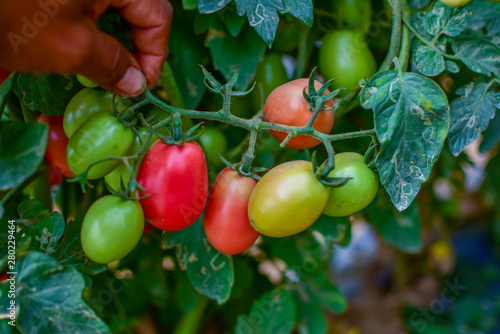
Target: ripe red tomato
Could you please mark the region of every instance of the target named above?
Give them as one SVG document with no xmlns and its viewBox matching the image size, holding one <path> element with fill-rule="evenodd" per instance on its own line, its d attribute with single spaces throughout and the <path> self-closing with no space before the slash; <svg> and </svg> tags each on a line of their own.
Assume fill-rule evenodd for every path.
<svg viewBox="0 0 500 334">
<path fill-rule="evenodd" d="M 257 181 L 249 177 L 242 176 L 227 166 L 217 177 L 210 192 L 204 215 L 204 226 L 207 237 L 212 246 L 221 252 L 229 255 L 238 254 L 243 252 L 253 245 L 259 234 L 251 225 L 248 215 L 248 203 L 251 193 L 257 182 Z"/>
<path fill-rule="evenodd" d="M 207 199 L 208 189 L 208 172 L 204 152 L 196 142 L 187 142 L 180 146 L 166 144 L 158 139 L 150 148 L 140 166 L 137 177 L 137 181 L 144 189 L 145 194 L 151 195 L 140 200 L 146 219 L 157 228 L 167 231 L 175 231 L 183 229 L 191 225 L 201 215 Z"/>
<path fill-rule="evenodd" d="M 42 114 L 37 117 L 37 121 L 47 124 L 49 128 L 49 133 L 47 146 L 45 156 L 49 166 L 49 179 L 51 186 L 62 182 L 64 177 L 74 177 L 74 173 L 69 168 L 66 157 L 66 150 L 69 140 L 64 131 L 63 126 L 63 116 L 50 116 Z"/>
<path fill-rule="evenodd" d="M 266 122 L 270 122 L 292 126 L 305 126 L 314 112 L 309 109 L 309 104 L 303 95 L 304 88 L 308 87 L 308 79 L 303 78 L 291 81 L 276 88 L 268 97 L 265 103 L 263 115 Z M 333 110 L 322 110 L 313 124 L 314 128 L 323 133 L 329 133 L 332 129 L 334 118 L 334 114 Z M 296 137 L 292 137 L 286 146 L 297 149 L 305 149 L 313 147 L 319 144 L 319 140 L 311 136 L 305 135 L 301 135 Z M 287 136 L 287 134 L 279 131 L 270 131 L 276 138 L 282 142 Z M 330 108 L 334 105 L 331 99 L 326 102 L 324 106 Z M 315 81 L 315 89 L 321 88 L 321 82 Z M 328 94 L 329 90 L 326 90 L 324 95 Z"/>
</svg>

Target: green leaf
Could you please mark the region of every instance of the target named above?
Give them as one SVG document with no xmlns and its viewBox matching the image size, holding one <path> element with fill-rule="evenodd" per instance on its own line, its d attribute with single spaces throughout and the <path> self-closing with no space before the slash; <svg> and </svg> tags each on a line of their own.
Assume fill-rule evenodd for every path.
<svg viewBox="0 0 500 334">
<path fill-rule="evenodd" d="M 315 301 L 316 304 L 318 304 L 327 309 L 331 312 L 337 314 L 343 313 L 347 307 L 347 300 L 343 293 L 339 289 L 325 274 L 326 273 L 322 272 L 315 276 L 304 284 L 307 292 L 310 298 Z"/>
<path fill-rule="evenodd" d="M 452 73 L 458 73 L 460 70 L 459 66 L 454 62 L 452 61 L 446 60 L 445 62 L 446 70 Z"/>
<path fill-rule="evenodd" d="M 182 3 L 183 9 L 188 10 L 192 10 L 197 8 L 198 6 L 198 1 L 196 0 L 182 0 Z"/>
<path fill-rule="evenodd" d="M 13 73 L 5 80 L 1 83 L 0 88 L 0 119 L 2 118 L 7 102 L 11 94 L 14 85 L 18 77 L 18 73 Z"/>
<path fill-rule="evenodd" d="M 422 8 L 429 3 L 430 0 L 410 0 L 409 3 L 409 7 L 412 9 L 417 10 Z"/>
<path fill-rule="evenodd" d="M 500 18 L 499 18 L 495 20 L 491 20 L 488 24 L 486 28 L 488 33 L 488 35 L 494 36 L 495 35 L 500 35 Z"/>
<path fill-rule="evenodd" d="M 455 92 L 458 96 L 451 104 L 451 125 L 448 137 L 448 145 L 452 153 L 457 156 L 471 143 L 478 138 L 479 134 L 487 128 L 488 124 L 495 114 L 495 93 L 488 90 L 488 84 L 481 82 L 472 82 L 460 88 Z"/>
<path fill-rule="evenodd" d="M 497 111 L 494 118 L 490 121 L 487 129 L 483 133 L 483 139 L 478 150 L 482 153 L 489 151 L 499 143 L 500 143 L 500 113 L 497 109 Z"/>
<path fill-rule="evenodd" d="M 223 18 L 225 24 L 228 30 L 233 37 L 237 37 L 241 31 L 246 21 L 247 20 L 243 17 L 238 15 L 237 11 L 234 8 L 234 10 L 226 12 Z"/>
<path fill-rule="evenodd" d="M 81 245 L 80 236 L 81 226 L 83 221 L 83 217 L 78 217 L 78 218 L 67 223 L 64 234 L 60 242 L 55 249 L 55 253 L 53 255 L 59 262 L 61 264 L 65 266 L 74 267 L 80 271 L 87 274 L 94 275 L 107 270 L 107 265 L 99 264 L 90 261 L 84 253 Z"/>
<path fill-rule="evenodd" d="M 478 30 L 485 27 L 490 20 L 494 20 L 500 18 L 500 3 L 496 3 L 491 1 L 483 0 L 476 0 L 472 1 L 473 9 L 473 14 L 471 20 L 469 24 L 469 29 Z"/>
<path fill-rule="evenodd" d="M 410 253 L 416 253 L 420 251 L 422 247 L 422 242 L 418 204 L 415 201 L 405 212 L 397 212 L 394 208 L 390 206 L 388 197 L 384 191 L 380 190 L 377 196 L 367 210 L 370 223 L 376 228 L 385 242 L 394 246 L 403 251 Z"/>
<path fill-rule="evenodd" d="M 429 46 L 428 46 L 421 43 L 416 49 L 413 54 L 413 59 L 416 67 L 419 72 L 426 76 L 436 76 L 445 70 L 446 68 L 445 62 L 443 56 L 438 52 Z"/>
<path fill-rule="evenodd" d="M 326 249 L 330 249 L 334 243 L 338 243 L 344 240 L 346 236 L 349 224 L 349 217 L 332 217 L 325 215 L 321 215 L 320 217 L 313 225 L 310 229 L 313 237 L 319 245 Z"/>
<path fill-rule="evenodd" d="M 27 256 L 21 258 L 17 261 L 16 270 L 18 274 L 16 278 L 16 300 L 19 308 L 16 326 L 23 333 L 90 333 L 111 333 L 107 326 L 81 298 L 84 287 L 84 280 L 80 273 L 72 268 L 60 266 L 57 261 L 48 255 L 37 252 L 29 252 Z M 7 284 L 3 284 L 1 291 L 2 296 L 6 291 Z"/>
<path fill-rule="evenodd" d="M 297 306 L 297 326 L 300 334 L 319 334 L 326 333 L 328 329 L 328 325 L 326 321 L 325 316 L 320 305 L 312 301 L 307 302 L 303 301 L 297 293 L 295 293 L 295 299 Z"/>
<path fill-rule="evenodd" d="M 34 234 L 34 241 L 31 248 L 33 250 L 41 251 L 50 255 L 54 253 L 57 245 L 64 233 L 65 227 L 65 222 L 63 217 L 57 212 L 53 212 L 44 218 L 41 222 L 37 223 L 34 229 L 33 236 Z"/>
<path fill-rule="evenodd" d="M 250 83 L 255 73 L 257 65 L 263 58 L 265 51 L 265 45 L 255 32 L 249 28 L 245 28 L 237 38 L 231 36 L 222 31 L 213 31 L 209 32 L 207 43 L 210 49 L 215 68 L 222 73 L 226 80 L 230 80 L 239 66 L 239 74 L 236 86 L 237 90 L 245 90 Z M 245 53 L 240 51 L 245 49 Z"/>
<path fill-rule="evenodd" d="M 449 129 L 450 121 L 450 112 L 446 95 L 434 81 L 415 73 L 399 73 L 393 70 L 389 70 L 378 73 L 370 79 L 361 92 L 361 102 L 364 109 L 373 109 L 376 134 L 381 146 L 377 158 L 376 165 L 380 174 L 380 180 L 391 197 L 392 202 L 399 211 L 405 210 L 415 198 L 422 184 L 429 177 L 431 170 L 441 151 Z"/>
<path fill-rule="evenodd" d="M 489 76 L 492 73 L 500 79 L 500 47 L 499 47 L 492 43 L 484 40 L 473 38 L 464 38 L 462 39 L 454 39 L 452 42 L 452 48 L 456 56 L 460 58 L 465 65 L 471 70 L 478 73 L 484 74 Z"/>
<path fill-rule="evenodd" d="M 282 0 L 235 0 L 236 2 L 238 13 L 241 16 L 245 14 L 247 15 L 250 26 L 254 27 L 257 32 L 268 46 L 271 47 L 274 39 L 279 21 L 278 11 L 284 11 L 285 9 Z M 247 44 L 245 49 L 253 44 Z"/>
<path fill-rule="evenodd" d="M 206 237 L 201 216 L 198 220 L 189 227 L 181 231 L 166 233 L 164 240 L 164 244 L 169 248 L 176 247 L 176 253 L 179 264 L 187 270 L 188 277 L 195 288 L 198 292 L 218 301 L 219 305 L 223 303 L 229 298 L 234 281 L 234 274 L 232 258 L 220 252 L 213 248 Z"/>
<path fill-rule="evenodd" d="M 312 26 L 313 22 L 313 5 L 311 0 L 283 0 L 284 8 L 286 8 L 280 12 L 283 13 L 289 13 L 297 18 L 309 26 Z"/>
<path fill-rule="evenodd" d="M 13 122 L 5 125 L 0 141 L 0 190 L 6 190 L 17 186 L 21 184 L 28 178 L 33 175 L 42 161 L 47 143 L 48 135 L 48 130 L 47 125 L 40 123 L 31 123 Z"/>
<path fill-rule="evenodd" d="M 213 13 L 220 10 L 221 9 L 231 2 L 231 0 L 220 0 L 222 1 L 216 0 L 198 0 L 198 9 L 200 13 L 205 14 Z"/>
<path fill-rule="evenodd" d="M 30 200 L 26 200 L 20 203 L 18 207 L 18 213 L 21 219 L 32 220 L 39 221 L 49 214 L 49 210 L 44 206 L 44 204 L 37 200 L 31 199 Z"/>
<path fill-rule="evenodd" d="M 423 23 L 425 28 L 428 33 L 435 36 L 443 34 L 453 37 L 458 35 L 468 27 L 472 14 L 472 4 L 457 8 L 448 6 L 440 1 L 436 1 L 432 7 L 427 10 Z"/>
<path fill-rule="evenodd" d="M 73 76 L 67 76 L 51 74 L 50 75 L 34 74 L 20 74 L 17 83 L 14 87 L 14 92 L 19 99 L 33 111 L 39 111 L 45 114 L 52 115 L 62 115 L 69 101 L 82 87 Z"/>
<path fill-rule="evenodd" d="M 290 292 L 283 288 L 276 288 L 267 292 L 258 299 L 254 301 L 249 315 L 242 315 L 238 316 L 235 331 L 236 334 L 244 334 L 248 333 L 257 334 L 274 334 L 278 333 L 283 334 L 291 333 L 295 324 L 296 306 L 292 296 Z"/>
</svg>

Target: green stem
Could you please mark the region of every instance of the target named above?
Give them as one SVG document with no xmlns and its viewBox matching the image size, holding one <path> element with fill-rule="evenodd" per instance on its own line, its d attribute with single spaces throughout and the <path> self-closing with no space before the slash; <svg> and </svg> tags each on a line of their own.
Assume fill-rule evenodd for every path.
<svg viewBox="0 0 500 334">
<path fill-rule="evenodd" d="M 180 108 L 185 108 L 185 104 L 179 89 L 176 83 L 170 66 L 166 60 L 162 70 L 162 87 L 168 95 L 168 99 L 172 106 Z"/>
<path fill-rule="evenodd" d="M 392 26 L 391 39 L 389 48 L 388 53 L 381 66 L 380 67 L 379 71 L 388 70 L 390 67 L 394 58 L 397 56 L 400 47 L 401 39 L 402 28 L 401 13 L 401 0 L 393 0 L 392 6 L 393 10 L 393 17 Z"/>
<path fill-rule="evenodd" d="M 173 333 L 174 334 L 196 334 L 201 324 L 201 320 L 202 320 L 207 306 L 210 299 L 203 297 L 194 308 L 187 314 L 183 316 L 177 325 Z"/>
<path fill-rule="evenodd" d="M 21 101 L 21 106 L 24 119 L 24 120 L 26 123 L 31 122 L 36 122 L 36 116 L 35 112 L 30 109 L 26 106 L 26 104 Z"/>
<path fill-rule="evenodd" d="M 240 172 L 245 176 L 249 174 L 251 165 L 252 162 L 255 157 L 255 152 L 256 144 L 258 133 L 258 131 L 254 130 L 253 129 L 250 133 L 249 145 L 248 149 L 243 156 L 242 160 L 242 164 L 240 168 Z"/>
<path fill-rule="evenodd" d="M 298 51 L 297 64 L 294 75 L 295 79 L 303 77 L 305 72 L 306 68 L 308 62 L 311 49 L 309 41 L 309 34 L 311 29 L 306 26 L 301 29 L 299 37 L 299 46 Z"/>
</svg>

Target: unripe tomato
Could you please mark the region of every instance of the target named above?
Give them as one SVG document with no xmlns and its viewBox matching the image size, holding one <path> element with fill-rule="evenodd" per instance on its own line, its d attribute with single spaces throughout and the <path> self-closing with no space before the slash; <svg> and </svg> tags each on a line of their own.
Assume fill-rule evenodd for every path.
<svg viewBox="0 0 500 334">
<path fill-rule="evenodd" d="M 62 182 L 64 177 L 74 177 L 73 173 L 68 166 L 66 156 L 66 151 L 69 140 L 63 130 L 63 116 L 49 116 L 41 113 L 37 118 L 38 121 L 48 125 L 49 131 L 47 147 L 45 153 L 45 159 L 47 160 L 49 169 L 49 176 L 50 184 L 54 185 Z"/>
<path fill-rule="evenodd" d="M 92 81 L 86 77 L 78 74 L 79 75 L 76 75 L 77 80 L 81 83 L 80 84 L 88 88 L 95 88 L 99 86 Z"/>
<path fill-rule="evenodd" d="M 320 72 L 326 80 L 333 78 L 337 78 L 331 85 L 331 89 L 346 88 L 340 92 L 339 96 L 345 96 L 352 92 L 364 78 L 369 79 L 376 73 L 376 64 L 374 56 L 365 41 L 363 36 L 359 32 L 350 30 L 341 30 L 328 33 L 322 39 L 319 54 L 319 68 Z"/>
<path fill-rule="evenodd" d="M 90 119 L 78 128 L 69 141 L 67 149 L 67 159 L 70 169 L 77 175 L 83 173 L 89 166 L 92 163 L 105 158 L 124 156 L 128 154 L 134 142 L 135 136 L 133 130 L 124 126 L 122 122 L 115 117 L 112 113 L 103 113 Z M 112 160 L 104 162 L 92 166 L 87 175 L 88 179 L 95 179 L 103 177 L 119 165 L 120 160 Z"/>
<path fill-rule="evenodd" d="M 203 134 L 199 137 L 199 141 L 205 153 L 207 160 L 217 167 L 222 161 L 217 153 L 224 155 L 226 151 L 227 147 L 227 141 L 225 135 L 220 131 L 214 128 L 207 127 L 204 130 Z"/>
<path fill-rule="evenodd" d="M 110 188 L 118 192 L 121 188 L 120 180 L 122 179 L 125 185 L 127 185 L 131 174 L 129 170 L 126 165 L 121 161 L 118 166 L 112 171 L 104 177 L 107 184 Z M 134 143 L 130 151 L 129 155 L 135 155 L 141 148 L 148 135 L 148 130 L 144 128 L 140 128 L 137 130 L 140 136 L 136 136 Z M 148 150 L 152 145 L 158 138 L 157 134 L 153 134 L 148 144 L 148 145 L 139 158 L 138 165 L 139 167 Z M 137 176 L 138 169 L 137 167 L 135 174 Z M 128 162 L 132 165 L 133 161 Z"/>
<path fill-rule="evenodd" d="M 353 214 L 363 209 L 370 204 L 375 197 L 377 193 L 379 182 L 378 178 L 375 174 L 364 162 L 364 157 L 360 154 L 352 152 L 346 152 L 335 155 L 335 169 L 329 173 L 329 177 L 339 178 L 348 177 L 352 178 L 343 186 L 336 188 L 331 188 L 331 192 L 330 197 L 324 211 L 324 214 L 335 217 L 346 216 Z"/>
<path fill-rule="evenodd" d="M 144 227 L 144 218 L 143 211 L 140 205 L 137 201 L 128 200 L 112 195 L 108 195 L 99 199 L 92 204 L 85 215 L 82 225 L 81 236 L 81 242 L 83 250 L 89 259 L 98 263 L 106 264 L 121 259 L 133 250 L 140 240 L 142 236 Z"/>
<path fill-rule="evenodd" d="M 286 83 L 288 80 L 287 74 L 281 58 L 277 53 L 267 53 L 264 57 L 262 61 L 258 64 L 254 78 L 256 84 L 251 94 L 252 104 L 254 111 L 260 110 L 270 93 L 279 86 Z"/>
<path fill-rule="evenodd" d="M 187 142 L 180 146 L 167 144 L 158 139 L 151 147 L 142 162 L 137 175 L 137 181 L 144 189 L 144 195 L 151 195 L 140 200 L 146 219 L 157 228 L 168 231 L 175 231 L 183 229 L 191 225 L 201 215 L 206 203 L 208 191 L 208 172 L 204 152 L 196 142 Z"/>
<path fill-rule="evenodd" d="M 109 92 L 101 91 L 88 88 L 84 88 L 73 97 L 65 108 L 63 127 L 66 134 L 69 139 L 77 129 L 90 118 L 100 113 L 107 112 L 112 112 L 113 104 L 113 94 Z"/>
<path fill-rule="evenodd" d="M 308 79 L 304 78 L 291 81 L 276 88 L 267 98 L 264 108 L 263 117 L 266 122 L 282 124 L 292 126 L 303 126 L 307 124 L 313 113 L 309 108 L 309 103 L 305 98 L 303 94 L 304 89 L 308 87 Z M 333 110 L 321 110 L 313 125 L 314 128 L 323 133 L 329 133 L 332 129 L 334 118 L 334 114 Z M 319 144 L 319 140 L 311 136 L 305 135 L 301 135 L 290 139 L 286 146 L 297 149 L 305 149 L 313 147 Z M 281 142 L 287 137 L 287 133 L 276 131 L 269 131 Z M 332 98 L 324 104 L 324 107 L 331 108 L 333 104 Z M 315 81 L 315 88 L 318 90 L 322 86 L 320 82 Z M 326 90 L 324 95 L 328 94 L 329 90 Z"/>
<path fill-rule="evenodd" d="M 453 7 L 460 7 L 464 6 L 470 2 L 472 0 L 439 0 L 443 3 L 448 6 Z M 496 1 L 500 1 L 500 0 L 496 0 Z M 491 1 L 493 0 L 489 0 Z"/>
<path fill-rule="evenodd" d="M 364 33 L 368 31 L 370 26 L 371 18 L 372 7 L 371 0 L 332 0 L 333 8 L 333 12 L 337 17 L 337 21 L 342 27 L 351 28 L 355 27 Z"/>
<path fill-rule="evenodd" d="M 204 214 L 204 226 L 207 237 L 212 246 L 224 254 L 232 255 L 241 253 L 245 251 L 254 244 L 260 234 L 251 226 L 248 216 L 248 204 L 251 193 L 255 186 L 257 181 L 249 177 L 242 176 L 227 166 L 217 177 L 210 192 Z"/>
<path fill-rule="evenodd" d="M 313 172 L 312 163 L 308 161 L 291 161 L 279 165 L 273 168 L 262 177 L 252 192 L 249 202 L 249 218 L 254 228 L 262 234 L 271 237 L 284 237 L 299 233 L 311 226 L 321 215 L 328 200 L 330 190 L 317 180 Z"/>
</svg>

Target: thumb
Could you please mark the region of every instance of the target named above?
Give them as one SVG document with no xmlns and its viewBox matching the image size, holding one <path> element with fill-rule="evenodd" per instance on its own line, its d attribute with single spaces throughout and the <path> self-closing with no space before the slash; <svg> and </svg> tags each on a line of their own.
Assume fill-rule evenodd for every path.
<svg viewBox="0 0 500 334">
<path fill-rule="evenodd" d="M 130 97 L 139 95 L 146 89 L 146 78 L 137 61 L 127 49 L 117 40 L 111 36 L 100 31 L 94 26 L 91 29 L 91 40 L 90 45 L 86 50 L 82 64 L 77 72 L 85 76 L 103 88 L 119 95 Z"/>
</svg>

